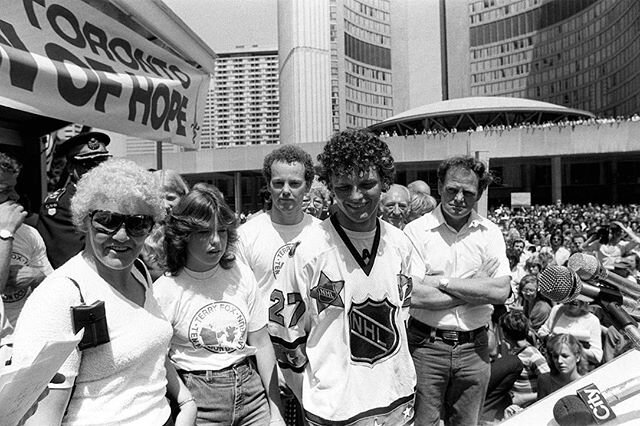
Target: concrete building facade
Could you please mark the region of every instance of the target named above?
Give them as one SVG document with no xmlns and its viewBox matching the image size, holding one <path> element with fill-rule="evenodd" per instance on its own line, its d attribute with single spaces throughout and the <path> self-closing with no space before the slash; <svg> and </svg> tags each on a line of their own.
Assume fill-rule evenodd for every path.
<svg viewBox="0 0 640 426">
<path fill-rule="evenodd" d="M 410 0 L 394 2 L 389 0 L 279 0 L 280 143 L 302 143 L 314 157 L 333 131 L 350 127 L 369 126 L 379 121 L 390 120 L 405 110 L 443 100 L 482 96 L 536 99 L 605 116 L 632 116 L 640 111 L 640 2 L 630 0 Z M 400 184 L 420 177 L 434 185 L 436 163 L 451 154 L 485 152 L 492 168 L 501 178 L 501 184 L 490 189 L 489 204 L 507 202 L 512 191 L 531 191 L 534 203 L 555 202 L 558 197 L 567 202 L 630 202 L 640 196 L 637 169 L 640 165 L 640 144 L 635 137 L 640 125 L 637 121 L 618 121 L 614 124 L 589 124 L 516 129 L 507 125 L 501 130 L 454 133 L 455 123 L 438 134 L 402 133 L 388 139 L 398 165 Z M 257 197 L 262 159 L 274 146 L 259 145 L 249 149 L 229 145 L 229 149 L 194 153 L 165 153 L 165 165 L 183 172 L 191 181 L 203 180 L 218 184 L 242 210 L 259 208 Z M 147 156 L 139 155 L 139 162 L 155 163 Z"/>
<path fill-rule="evenodd" d="M 394 115 L 394 82 L 392 62 L 392 2 L 388 0 L 311 0 L 303 2 L 292 0 L 280 0 L 278 4 L 279 34 L 281 105 L 282 116 L 289 119 L 282 123 L 282 143 L 300 143 L 326 141 L 333 132 L 347 128 L 366 127 Z"/>
<path fill-rule="evenodd" d="M 331 133 L 331 55 L 329 25 L 329 0 L 278 0 L 278 38 L 280 90 L 280 112 L 283 119 L 280 127 L 281 143 L 300 143 L 315 142 L 327 140 Z"/>
<path fill-rule="evenodd" d="M 468 96 L 508 96 L 542 100 L 556 104 L 586 110 L 602 116 L 632 115 L 640 110 L 640 3 L 633 0 L 471 0 L 468 5 L 469 26 L 469 48 L 466 59 L 463 52 L 455 59 L 459 63 L 468 62 L 469 78 L 450 66 L 449 82 L 468 81 Z M 453 25 L 458 20 L 453 16 L 448 16 L 447 25 Z"/>
</svg>

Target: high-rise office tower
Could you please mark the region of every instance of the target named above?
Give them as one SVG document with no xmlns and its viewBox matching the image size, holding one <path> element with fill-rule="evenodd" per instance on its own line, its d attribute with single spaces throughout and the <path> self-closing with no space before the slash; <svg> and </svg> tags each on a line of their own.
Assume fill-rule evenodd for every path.
<svg viewBox="0 0 640 426">
<path fill-rule="evenodd" d="M 628 0 L 472 0 L 468 2 L 469 34 L 469 48 L 467 57 L 451 55 L 448 74 L 449 86 L 467 80 L 468 96 L 502 95 L 542 100 L 557 104 L 587 110 L 604 116 L 631 115 L 640 111 L 640 2 Z M 470 79 L 461 78 L 460 71 L 466 61 L 470 74 Z M 446 14 L 447 25 L 457 18 L 450 14 Z"/>
</svg>

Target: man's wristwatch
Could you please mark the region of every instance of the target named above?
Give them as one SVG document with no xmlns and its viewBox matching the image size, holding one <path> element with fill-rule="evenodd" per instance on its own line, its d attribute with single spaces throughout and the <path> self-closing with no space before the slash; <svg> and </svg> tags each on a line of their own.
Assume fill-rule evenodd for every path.
<svg viewBox="0 0 640 426">
<path fill-rule="evenodd" d="M 14 234 L 10 231 L 6 229 L 0 229 L 0 240 L 6 240 L 4 241 L 13 240 L 14 238 Z"/>
<path fill-rule="evenodd" d="M 438 284 L 438 289 L 442 290 L 442 291 L 446 290 L 450 282 L 451 281 L 447 278 L 440 278 Z"/>
</svg>

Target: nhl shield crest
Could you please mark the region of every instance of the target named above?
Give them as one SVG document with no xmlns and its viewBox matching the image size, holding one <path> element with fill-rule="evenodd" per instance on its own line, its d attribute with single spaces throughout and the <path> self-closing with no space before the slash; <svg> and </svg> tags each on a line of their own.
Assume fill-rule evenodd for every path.
<svg viewBox="0 0 640 426">
<path fill-rule="evenodd" d="M 350 340 L 351 357 L 353 361 L 374 364 L 394 353 L 399 345 L 400 336 L 395 320 L 398 308 L 391 303 L 387 297 L 381 301 L 376 301 L 368 299 L 361 303 L 351 305 L 349 312 Z"/>
</svg>

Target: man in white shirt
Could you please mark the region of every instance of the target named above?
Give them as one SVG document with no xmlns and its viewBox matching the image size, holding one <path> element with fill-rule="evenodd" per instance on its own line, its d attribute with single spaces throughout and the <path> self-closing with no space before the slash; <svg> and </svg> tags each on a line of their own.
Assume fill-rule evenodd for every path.
<svg viewBox="0 0 640 426">
<path fill-rule="evenodd" d="M 473 208 L 490 182 L 491 177 L 485 165 L 474 158 L 465 156 L 447 159 L 438 167 L 438 191 L 442 200 L 435 210 L 408 224 L 404 230 L 420 252 L 426 265 L 427 275 L 422 285 L 414 285 L 408 330 L 408 338 L 417 374 L 416 425 L 438 425 L 442 414 L 446 425 L 474 425 L 478 423 L 490 375 L 490 366 L 487 329 L 493 310 L 492 304 L 503 304 L 510 292 L 510 270 L 504 240 L 500 229 L 487 219 L 478 215 Z"/>
</svg>

